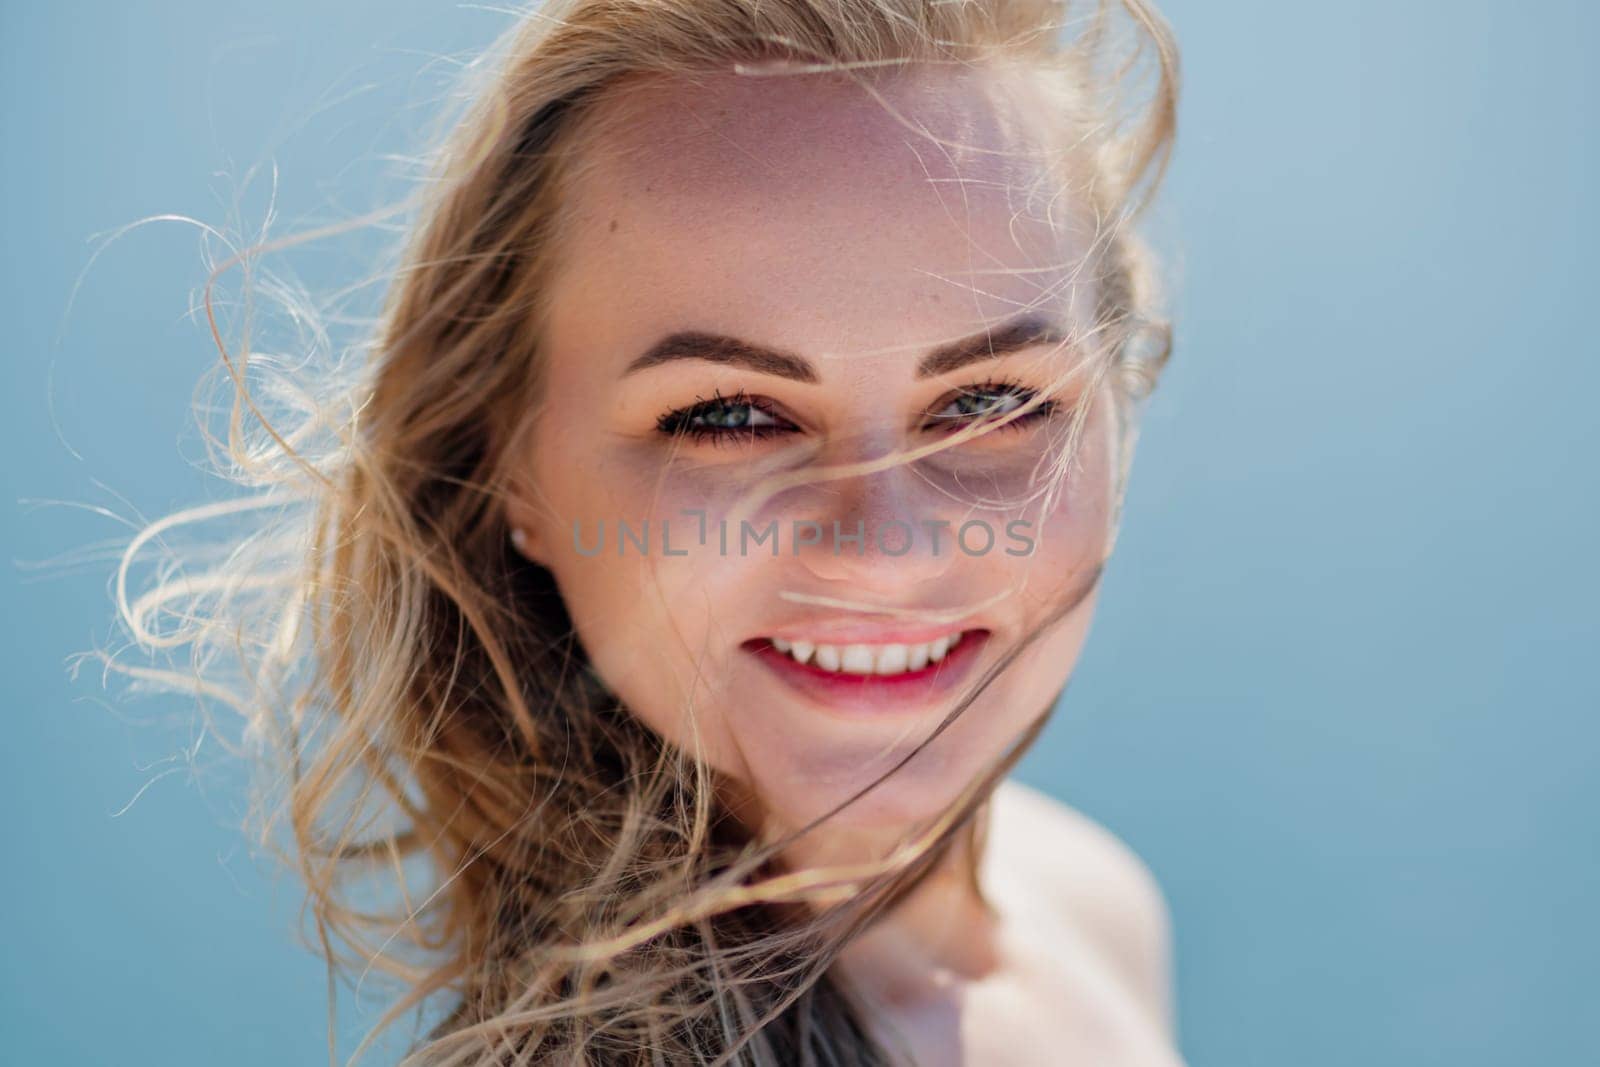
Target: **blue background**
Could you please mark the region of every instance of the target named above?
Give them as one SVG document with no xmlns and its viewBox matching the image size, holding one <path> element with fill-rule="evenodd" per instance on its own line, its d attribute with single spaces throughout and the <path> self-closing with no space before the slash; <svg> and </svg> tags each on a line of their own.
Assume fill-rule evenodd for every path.
<svg viewBox="0 0 1600 1067">
<path fill-rule="evenodd" d="M 1156 231 L 1177 267 L 1177 355 L 1149 410 L 1123 532 L 1088 649 L 1063 709 L 1020 773 L 1111 826 L 1155 869 L 1174 911 L 1181 1048 L 1195 1066 L 1600 1064 L 1600 958 L 1596 647 L 1596 354 L 1593 314 L 1596 164 L 1593 4 L 1170 2 L 1186 66 L 1180 145 Z M 166 2 L 1 5 L 5 357 L 4 450 L 7 730 L 0 754 L 7 865 L 0 1026 L 16 1063 L 282 1065 L 325 1061 L 322 968 L 293 941 L 297 894 L 235 832 L 238 769 L 207 746 L 192 764 L 180 755 L 195 735 L 184 699 L 109 705 L 94 665 L 69 678 L 70 654 L 115 641 L 106 584 L 117 515 L 153 515 L 221 493 L 194 468 L 204 453 L 187 415 L 193 385 L 214 354 L 187 301 L 203 277 L 196 229 L 175 222 L 143 226 L 109 245 L 67 303 L 102 234 L 164 212 L 253 231 L 261 221 L 275 161 L 279 234 L 355 215 L 381 201 L 387 153 L 413 152 L 454 60 L 491 40 L 503 19 L 479 7 L 374 0 Z M 361 241 L 297 265 L 314 293 L 362 275 Z M 342 1055 L 377 1013 L 343 995 Z"/>
</svg>

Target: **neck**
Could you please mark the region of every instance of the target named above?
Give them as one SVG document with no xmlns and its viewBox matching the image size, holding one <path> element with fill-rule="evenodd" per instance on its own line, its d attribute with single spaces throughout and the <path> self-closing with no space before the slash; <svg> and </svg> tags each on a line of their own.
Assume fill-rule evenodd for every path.
<svg viewBox="0 0 1600 1067">
<path fill-rule="evenodd" d="M 893 1003 L 921 999 L 947 987 L 980 979 L 1000 967 L 999 921 L 976 878 L 983 856 L 982 828 L 989 816 L 988 802 L 974 812 L 973 825 L 959 831 L 942 857 L 923 879 L 846 946 L 834 965 L 868 996 Z M 836 837 L 808 848 L 803 856 L 785 855 L 791 869 L 807 869 L 831 863 L 865 862 L 887 854 L 881 843 L 875 848 L 859 835 L 847 841 Z"/>
</svg>

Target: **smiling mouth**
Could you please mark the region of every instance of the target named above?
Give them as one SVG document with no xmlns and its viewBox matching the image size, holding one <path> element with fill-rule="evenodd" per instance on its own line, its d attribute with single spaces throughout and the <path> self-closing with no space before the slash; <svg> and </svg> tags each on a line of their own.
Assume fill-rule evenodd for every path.
<svg viewBox="0 0 1600 1067">
<path fill-rule="evenodd" d="M 991 633 L 986 629 L 955 630 L 928 641 L 909 643 L 823 643 L 796 638 L 758 637 L 741 645 L 791 688 L 829 710 L 875 712 L 923 707 L 948 693 L 970 673 Z"/>
<path fill-rule="evenodd" d="M 904 644 L 897 643 L 869 644 L 862 643 L 840 644 L 820 643 L 804 640 L 789 640 L 779 637 L 765 639 L 779 652 L 787 655 L 797 663 L 830 673 L 891 676 L 920 671 L 943 660 L 949 651 L 957 646 L 964 637 L 981 631 L 956 631 L 927 642 Z"/>
</svg>

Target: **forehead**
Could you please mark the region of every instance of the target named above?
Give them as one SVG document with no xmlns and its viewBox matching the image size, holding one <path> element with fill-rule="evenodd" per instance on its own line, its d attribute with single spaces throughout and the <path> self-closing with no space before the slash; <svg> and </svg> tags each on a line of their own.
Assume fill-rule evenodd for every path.
<svg viewBox="0 0 1600 1067">
<path fill-rule="evenodd" d="M 601 104 L 579 148 L 567 202 L 572 214 L 553 282 L 550 325 L 553 335 L 622 357 L 672 329 L 708 329 L 787 347 L 815 357 L 913 351 L 985 329 L 1029 307 L 1058 308 L 1069 322 L 1087 313 L 1089 295 L 1073 283 L 1088 245 L 1087 215 L 1074 201 L 1062 150 L 1064 114 L 1058 92 L 1035 69 L 995 67 L 966 69 L 912 68 L 873 82 L 874 95 L 838 76 L 711 74 L 695 78 L 653 78 L 627 86 Z"/>
</svg>

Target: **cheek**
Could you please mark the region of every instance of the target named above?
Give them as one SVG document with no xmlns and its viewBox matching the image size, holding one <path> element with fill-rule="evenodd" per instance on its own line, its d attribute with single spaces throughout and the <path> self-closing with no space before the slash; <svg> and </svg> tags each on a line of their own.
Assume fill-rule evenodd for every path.
<svg viewBox="0 0 1600 1067">
<path fill-rule="evenodd" d="M 1020 613 L 1031 627 L 1087 595 L 1095 586 L 1112 544 L 1111 520 L 1116 456 L 1105 406 L 1101 406 L 1085 425 L 1080 443 L 1069 470 L 1062 478 L 1047 511 L 1043 497 L 1024 512 L 1034 544 L 1026 556 L 1007 557 L 1007 587 L 1018 590 Z"/>
<path fill-rule="evenodd" d="M 714 533 L 719 503 L 706 495 L 703 484 L 662 478 L 659 456 L 614 449 L 602 455 L 597 444 L 586 449 L 570 436 L 568 446 L 547 451 L 537 469 L 538 486 L 549 507 L 539 529 L 544 554 L 585 652 L 608 688 L 645 724 L 669 742 L 686 748 L 698 743 L 711 764 L 736 773 L 734 744 L 723 709 L 737 642 L 751 635 L 734 632 L 741 618 L 741 598 L 752 596 L 762 559 L 721 558 Z M 711 534 L 702 546 L 699 510 L 706 511 Z"/>
<path fill-rule="evenodd" d="M 569 560 L 552 568 L 585 652 L 608 688 L 649 727 L 672 743 L 683 744 L 699 731 L 701 744 L 723 750 L 721 719 L 708 712 L 718 705 L 715 688 L 726 675 L 725 644 L 713 637 L 719 623 L 710 607 L 716 599 L 683 561 L 641 557 L 631 541 L 622 555 L 616 553 L 614 535 L 607 523 L 605 554 L 592 560 Z M 691 725 L 685 718 L 692 706 L 698 721 Z"/>
</svg>

